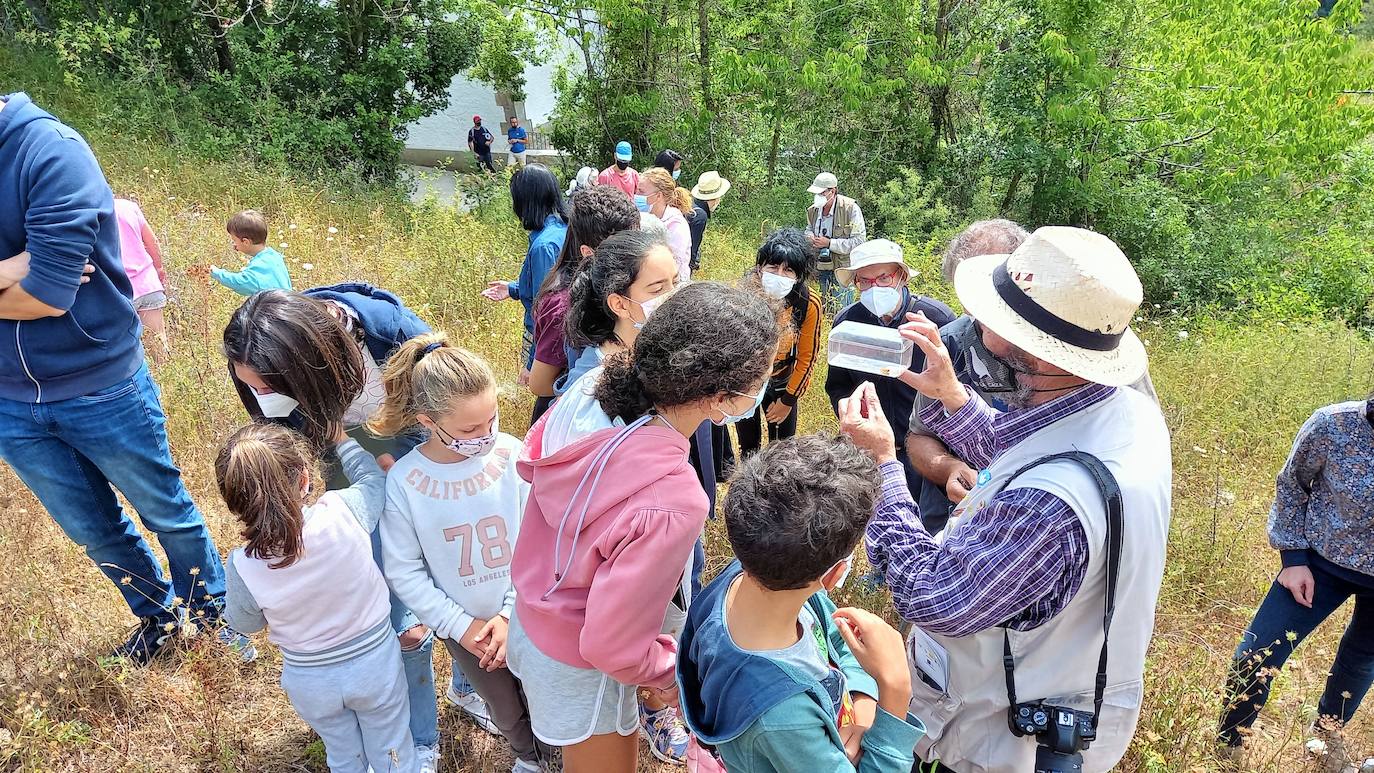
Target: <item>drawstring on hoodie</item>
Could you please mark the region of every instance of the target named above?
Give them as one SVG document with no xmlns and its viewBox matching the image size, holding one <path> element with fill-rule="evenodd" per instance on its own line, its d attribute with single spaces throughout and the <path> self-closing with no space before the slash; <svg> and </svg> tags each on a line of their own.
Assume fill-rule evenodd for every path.
<svg viewBox="0 0 1374 773">
<path fill-rule="evenodd" d="M 558 526 L 555 542 L 555 561 L 557 565 L 561 551 L 561 543 L 566 524 L 572 512 L 574 505 L 590 478 L 591 484 L 579 514 L 566 562 L 554 572 L 555 583 L 542 595 L 541 600 L 546 601 L 560 587 L 575 559 L 577 543 L 592 499 L 592 495 L 613 452 L 638 428 L 645 425 L 655 417 L 652 413 L 641 417 L 623 429 L 613 438 L 599 449 L 569 500 Z"/>
</svg>

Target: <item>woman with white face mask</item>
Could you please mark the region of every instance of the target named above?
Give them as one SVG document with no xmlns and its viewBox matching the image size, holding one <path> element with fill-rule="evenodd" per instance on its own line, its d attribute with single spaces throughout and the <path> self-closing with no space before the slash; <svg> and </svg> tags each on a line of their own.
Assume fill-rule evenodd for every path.
<svg viewBox="0 0 1374 773">
<path fill-rule="evenodd" d="M 907 288 L 910 276 L 901 247 L 888 239 L 875 239 L 858 246 L 850 256 L 850 267 L 835 270 L 837 280 L 859 292 L 859 300 L 842 309 L 835 317 L 833 325 L 849 321 L 895 329 L 907 322 L 910 315 L 920 313 L 940 327 L 954 320 L 955 316 L 949 307 L 937 300 L 912 293 Z M 865 382 L 873 382 L 879 401 L 896 437 L 905 440 L 917 392 L 896 378 L 883 378 L 860 372 L 832 366 L 827 373 L 825 388 L 833 409 Z M 898 458 L 903 464 L 909 488 L 916 501 L 921 502 L 927 485 L 937 488 L 930 496 L 944 496 L 942 487 L 929 484 L 910 462 L 906 454 L 904 442 L 899 442 Z M 919 373 L 924 367 L 924 355 L 916 349 L 910 368 Z"/>
<path fill-rule="evenodd" d="M 765 294 L 783 304 L 780 339 L 761 409 L 752 416 L 736 424 L 742 457 L 747 457 L 761 447 L 765 420 L 769 442 L 796 435 L 799 402 L 809 386 L 815 364 L 820 359 L 822 310 L 820 295 L 807 284 L 815 273 L 817 251 L 803 232 L 794 227 L 774 231 L 757 251 L 755 276 Z"/>
<path fill-rule="evenodd" d="M 223 348 L 233 383 L 250 418 L 281 424 L 301 433 L 326 462 L 327 489 L 342 489 L 349 485 L 333 454 L 334 440 L 342 428 L 387 468 L 425 438 L 419 432 L 378 439 L 362 427 L 382 405 L 386 394 L 381 375 L 388 356 L 406 341 L 432 330 L 393 294 L 360 282 L 309 289 L 299 293 L 276 290 L 251 295 L 233 314 L 223 333 Z M 438 731 L 432 659 L 433 636 L 394 595 L 390 620 L 400 642 L 410 696 L 411 730 L 422 766 L 437 758 Z M 492 727 L 484 706 L 468 684 L 459 682 L 451 693 L 468 701 L 461 707 L 485 727 Z"/>
</svg>

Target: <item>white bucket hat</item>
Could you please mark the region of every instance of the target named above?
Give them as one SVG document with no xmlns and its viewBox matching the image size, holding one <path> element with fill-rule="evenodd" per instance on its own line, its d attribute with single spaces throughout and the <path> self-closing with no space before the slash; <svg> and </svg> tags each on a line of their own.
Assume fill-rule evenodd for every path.
<svg viewBox="0 0 1374 773">
<path fill-rule="evenodd" d="M 1010 255 L 986 255 L 964 260 L 955 272 L 955 290 L 966 311 L 981 324 L 1020 349 L 1088 381 L 1109 386 L 1124 386 L 1139 380 L 1149 367 L 1145 348 L 1129 326 L 1144 296 L 1141 283 L 1129 261 L 1111 238 L 1080 228 L 1053 226 L 1038 229 Z"/>
<path fill-rule="evenodd" d="M 697 183 L 690 192 L 691 196 L 699 200 L 706 201 L 718 199 L 724 196 L 731 189 L 731 184 L 729 180 L 721 176 L 717 171 L 712 170 L 703 172 L 700 176 Z"/>
<path fill-rule="evenodd" d="M 893 264 L 903 269 L 909 276 L 910 272 L 904 261 L 904 253 L 902 247 L 891 240 L 879 238 L 863 242 L 850 253 L 849 267 L 835 269 L 835 278 L 843 285 L 852 286 L 855 274 L 859 269 L 880 264 Z"/>
</svg>

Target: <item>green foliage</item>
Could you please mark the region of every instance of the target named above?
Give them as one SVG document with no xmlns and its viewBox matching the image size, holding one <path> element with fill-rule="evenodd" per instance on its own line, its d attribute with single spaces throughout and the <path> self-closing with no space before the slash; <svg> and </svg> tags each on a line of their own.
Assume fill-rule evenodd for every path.
<svg viewBox="0 0 1374 773">
<path fill-rule="evenodd" d="M 151 4 L 129 0 L 107 2 L 101 14 L 92 14 L 80 3 L 0 0 L 0 20 L 28 17 L 20 38 L 55 53 L 71 86 L 92 78 L 131 82 L 149 96 L 146 112 L 163 116 L 162 131 L 190 143 L 196 151 L 218 159 L 246 150 L 264 160 L 320 171 L 352 171 L 367 178 L 389 178 L 396 172 L 406 124 L 446 107 L 451 79 L 463 70 L 521 94 L 524 60 L 535 58 L 535 37 L 519 16 L 509 16 L 498 6 L 478 0 L 407 0 L 403 2 L 280 0 L 180 0 Z M 180 125 L 189 114 L 192 126 Z"/>
</svg>

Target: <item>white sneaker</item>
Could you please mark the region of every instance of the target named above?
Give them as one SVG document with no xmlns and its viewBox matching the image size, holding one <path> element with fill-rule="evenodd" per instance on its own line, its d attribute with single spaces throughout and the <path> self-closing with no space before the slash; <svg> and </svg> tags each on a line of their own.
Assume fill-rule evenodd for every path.
<svg viewBox="0 0 1374 773">
<path fill-rule="evenodd" d="M 438 746 L 425 746 L 421 745 L 415 747 L 415 753 L 418 767 L 417 768 L 418 773 L 437 773 L 439 766 L 439 753 Z"/>
<path fill-rule="evenodd" d="M 475 692 L 459 694 L 450 683 L 445 696 L 448 702 L 463 712 L 479 727 L 489 733 L 500 736 L 500 731 L 492 721 L 485 701 Z"/>
<path fill-rule="evenodd" d="M 538 763 L 525 761 L 517 758 L 511 770 L 511 773 L 543 773 L 543 769 Z"/>
</svg>

